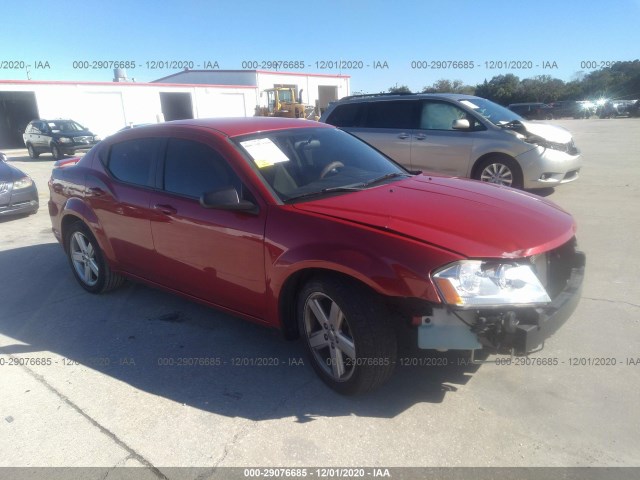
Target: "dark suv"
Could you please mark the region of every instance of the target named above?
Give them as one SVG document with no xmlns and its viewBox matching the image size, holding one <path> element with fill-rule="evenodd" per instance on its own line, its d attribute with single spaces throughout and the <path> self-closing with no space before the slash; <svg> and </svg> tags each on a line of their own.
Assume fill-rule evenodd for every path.
<svg viewBox="0 0 640 480">
<path fill-rule="evenodd" d="M 508 108 L 522 117 L 529 120 L 549 120 L 553 118 L 553 109 L 549 105 L 542 103 L 515 103 L 508 105 Z"/>
<path fill-rule="evenodd" d="M 27 126 L 23 135 L 23 139 L 31 158 L 38 158 L 41 153 L 50 152 L 55 159 L 61 159 L 65 154 L 72 155 L 79 151 L 87 150 L 93 147 L 101 139 L 86 128 L 75 121 L 66 119 L 46 120 L 32 120 Z"/>
</svg>

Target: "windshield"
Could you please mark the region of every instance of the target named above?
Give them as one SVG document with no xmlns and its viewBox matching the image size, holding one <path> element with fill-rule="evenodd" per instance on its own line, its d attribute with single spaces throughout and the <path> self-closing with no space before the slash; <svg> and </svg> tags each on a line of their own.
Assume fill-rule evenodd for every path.
<svg viewBox="0 0 640 480">
<path fill-rule="evenodd" d="M 472 99 L 465 99 L 459 100 L 460 103 L 470 108 L 491 122 L 496 125 L 507 123 L 517 120 L 518 121 L 524 121 L 524 119 L 512 111 L 486 99 L 480 98 L 474 98 Z"/>
<path fill-rule="evenodd" d="M 86 129 L 76 122 L 72 121 L 51 121 L 47 123 L 53 132 L 68 132 L 83 131 Z"/>
<path fill-rule="evenodd" d="M 260 174 L 282 201 L 289 201 L 299 198 L 330 194 L 342 191 L 357 190 L 374 186 L 373 181 L 385 182 L 394 181 L 394 178 L 409 175 L 408 172 L 365 143 L 347 133 L 336 129 L 316 128 L 296 128 L 296 129 L 267 132 L 243 137 L 234 140 L 250 158 Z"/>
<path fill-rule="evenodd" d="M 279 90 L 278 93 L 279 98 L 280 102 L 293 102 L 293 98 L 292 95 L 291 90 Z"/>
</svg>

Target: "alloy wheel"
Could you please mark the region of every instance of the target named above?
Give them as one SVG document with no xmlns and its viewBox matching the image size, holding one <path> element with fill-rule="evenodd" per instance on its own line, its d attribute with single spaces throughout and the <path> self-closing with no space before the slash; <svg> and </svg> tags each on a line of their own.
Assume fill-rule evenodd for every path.
<svg viewBox="0 0 640 480">
<path fill-rule="evenodd" d="M 347 319 L 339 305 L 324 293 L 316 292 L 307 297 L 304 308 L 304 323 L 306 338 L 313 356 L 319 366 L 336 381 L 342 382 L 347 380 L 353 375 L 356 364 L 356 349 L 350 328 Z"/>
<path fill-rule="evenodd" d="M 484 168 L 481 173 L 480 178 L 481 181 L 507 186 L 511 186 L 513 183 L 513 174 L 511 170 L 507 165 L 500 163 L 491 163 Z"/>
<path fill-rule="evenodd" d="M 83 233 L 76 231 L 72 236 L 70 244 L 70 252 L 73 265 L 76 272 L 80 280 L 88 286 L 93 286 L 97 284 L 100 272 L 96 258 L 96 253 L 93 245 Z"/>
</svg>

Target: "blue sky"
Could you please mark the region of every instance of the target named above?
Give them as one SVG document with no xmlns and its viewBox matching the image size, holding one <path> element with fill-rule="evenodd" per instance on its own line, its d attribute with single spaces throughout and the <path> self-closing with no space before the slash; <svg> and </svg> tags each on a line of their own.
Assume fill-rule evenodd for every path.
<svg viewBox="0 0 640 480">
<path fill-rule="evenodd" d="M 385 90 L 396 83 L 418 90 L 441 78 L 456 79 L 475 84 L 499 74 L 513 73 L 522 78 L 548 74 L 566 81 L 607 61 L 640 59 L 640 0 L 578 1 L 459 0 L 455 1 L 358 0 L 326 1 L 224 1 L 184 0 L 177 2 L 141 1 L 91 1 L 60 3 L 32 0 L 26 9 L 24 2 L 5 1 L 2 9 L 3 23 L 0 33 L 0 67 L 20 66 L 22 62 L 31 65 L 30 76 L 33 80 L 111 81 L 112 69 L 73 69 L 73 61 L 136 61 L 136 69 L 128 69 L 128 75 L 143 83 L 178 71 L 147 68 L 147 62 L 174 60 L 193 61 L 196 69 L 207 61 L 217 61 L 221 69 L 241 69 L 243 61 L 305 61 L 305 68 L 290 70 L 311 73 L 340 73 L 335 69 L 319 69 L 315 62 L 348 61 L 363 62 L 365 68 L 340 71 L 351 76 L 352 91 L 372 92 Z M 413 60 L 426 61 L 429 67 L 438 67 L 430 62 L 474 61 L 474 68 L 411 68 Z M 28 79 L 24 69 L 0 68 L 0 79 Z M 389 69 L 372 69 L 373 62 L 387 63 Z M 516 62 L 528 68 L 515 69 L 501 62 Z M 37 61 L 49 63 L 50 68 L 35 69 Z M 494 62 L 492 70 L 485 62 Z"/>
</svg>

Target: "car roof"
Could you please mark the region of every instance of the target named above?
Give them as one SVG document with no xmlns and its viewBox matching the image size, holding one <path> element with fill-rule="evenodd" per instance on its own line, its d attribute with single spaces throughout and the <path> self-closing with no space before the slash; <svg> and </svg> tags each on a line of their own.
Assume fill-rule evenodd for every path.
<svg viewBox="0 0 640 480">
<path fill-rule="evenodd" d="M 176 126 L 189 126 L 213 129 L 229 137 L 268 131 L 297 128 L 336 128 L 329 125 L 310 120 L 295 118 L 267 117 L 236 117 L 232 118 L 214 118 L 181 120 L 173 121 L 147 126 L 142 126 L 135 129 L 127 129 L 130 130 L 139 130 L 159 127 Z"/>
<path fill-rule="evenodd" d="M 468 99 L 467 100 L 479 99 L 483 98 L 477 96 L 465 94 L 447 93 L 382 93 L 378 94 L 370 94 L 347 96 L 335 102 L 336 104 L 340 103 L 355 102 L 365 102 L 383 100 L 411 99 L 420 98 L 437 99 L 460 100 Z"/>
</svg>

